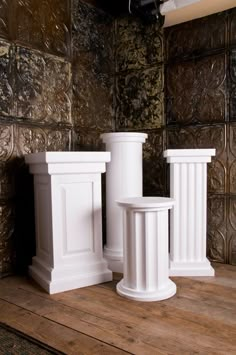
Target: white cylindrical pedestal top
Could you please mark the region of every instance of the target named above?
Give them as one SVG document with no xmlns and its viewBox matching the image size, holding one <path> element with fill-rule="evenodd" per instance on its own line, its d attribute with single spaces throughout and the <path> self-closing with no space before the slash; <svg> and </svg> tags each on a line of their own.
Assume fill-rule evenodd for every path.
<svg viewBox="0 0 236 355">
<path fill-rule="evenodd" d="M 122 218 L 122 213 L 115 201 L 120 198 L 123 198 L 131 196 L 142 196 L 143 173 L 142 156 L 142 145 L 145 141 L 147 137 L 147 134 L 130 132 L 119 132 L 115 133 L 106 133 L 101 135 L 103 142 L 106 143 L 106 150 L 111 152 L 111 162 L 107 164 L 106 183 L 106 208 L 107 230 L 106 244 L 104 250 L 104 256 L 108 262 L 109 268 L 114 272 L 123 272 L 123 241 Z"/>
<path fill-rule="evenodd" d="M 138 198 L 129 198 L 117 200 L 117 204 L 124 210 L 123 217 L 124 241 L 124 277 L 117 285 L 117 291 L 120 295 L 133 300 L 146 301 L 159 301 L 173 296 L 176 292 L 176 286 L 169 278 L 168 230 L 168 211 L 174 204 L 174 200 L 169 198 L 157 197 L 142 197 Z"/>
<path fill-rule="evenodd" d="M 215 149 L 174 149 L 164 151 L 164 156 L 170 164 L 170 196 L 175 199 L 176 203 L 170 215 L 170 276 L 214 276 L 214 270 L 211 266 L 206 256 L 206 242 L 207 235 L 206 231 L 207 217 L 207 163 L 211 161 L 211 156 L 215 156 Z"/>
</svg>

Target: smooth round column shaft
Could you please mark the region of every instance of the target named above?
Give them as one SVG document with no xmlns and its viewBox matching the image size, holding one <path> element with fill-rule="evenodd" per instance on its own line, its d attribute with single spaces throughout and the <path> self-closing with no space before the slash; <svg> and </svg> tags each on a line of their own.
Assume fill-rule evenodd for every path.
<svg viewBox="0 0 236 355">
<path fill-rule="evenodd" d="M 170 215 L 170 276 L 214 276 L 214 270 L 206 256 L 207 230 L 207 165 L 211 160 L 211 156 L 215 156 L 215 149 L 174 149 L 164 151 L 164 156 L 170 164 L 170 196 L 175 199 L 176 203 Z"/>
<path fill-rule="evenodd" d="M 124 249 L 124 274 L 123 278 L 117 285 L 117 291 L 120 295 L 130 299 L 142 301 L 159 301 L 173 296 L 176 292 L 176 286 L 169 278 L 168 230 L 168 211 L 174 204 L 174 200 L 169 198 L 157 197 L 141 197 L 139 198 L 133 198 L 121 199 L 117 201 L 118 205 L 123 209 Z"/>
<path fill-rule="evenodd" d="M 142 196 L 143 188 L 143 167 L 142 162 L 143 158 L 142 153 L 142 146 L 148 135 L 143 133 L 123 132 L 119 132 L 117 133 L 110 133 L 102 134 L 101 137 L 106 145 L 106 150 L 111 152 L 111 162 L 107 164 L 106 183 L 106 215 L 107 227 L 106 244 L 104 248 L 104 256 L 108 263 L 109 269 L 115 272 L 123 272 L 123 240 L 122 217 L 122 213 L 115 201 L 121 198 Z"/>
</svg>

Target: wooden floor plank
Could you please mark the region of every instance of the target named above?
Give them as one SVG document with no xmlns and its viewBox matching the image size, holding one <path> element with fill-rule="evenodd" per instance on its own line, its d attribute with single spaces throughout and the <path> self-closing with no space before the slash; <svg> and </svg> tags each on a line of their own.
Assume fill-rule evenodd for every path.
<svg viewBox="0 0 236 355">
<path fill-rule="evenodd" d="M 106 354 L 108 355 L 113 354 L 122 355 L 127 353 L 119 349 L 117 349 L 112 346 L 105 344 L 85 335 L 75 331 L 69 328 L 48 320 L 20 307 L 11 304 L 0 299 L 0 321 L 44 343 L 57 350 L 69 355 L 70 354 Z"/>
<path fill-rule="evenodd" d="M 45 301 L 39 301 L 33 298 L 33 301 L 29 302 L 30 297 L 23 293 L 22 299 L 17 295 L 17 302 L 23 307 L 30 307 L 31 310 L 36 311 L 31 304 L 40 304 L 40 313 L 47 317 L 70 327 L 74 327 L 81 331 L 81 327 L 84 328 L 86 333 L 95 336 L 101 340 L 104 340 L 104 332 L 118 346 L 124 349 L 135 352 L 147 350 L 149 352 L 155 350 L 150 347 L 151 345 L 160 351 L 167 351 L 167 343 L 170 350 L 176 349 L 180 352 L 185 350 L 194 351 L 197 347 L 203 351 L 210 351 L 216 344 L 219 351 L 236 351 L 234 339 L 236 335 L 233 327 L 227 324 L 215 323 L 211 319 L 198 317 L 193 314 L 185 316 L 185 312 L 180 311 L 170 306 L 171 299 L 163 302 L 147 303 L 129 301 L 122 298 L 113 292 L 108 295 L 106 289 L 94 286 L 50 296 L 32 286 L 28 286 L 28 290 L 35 292 L 51 301 L 62 303 L 72 308 L 52 305 L 49 304 L 45 310 Z M 12 295 L 9 291 L 4 293 L 8 301 L 15 302 L 15 291 L 12 290 Z M 138 337 L 141 342 L 130 345 L 129 341 L 134 341 Z M 88 322 L 90 327 L 86 328 L 84 324 L 80 324 L 81 321 Z M 117 334 L 120 334 L 126 345 L 117 337 Z M 185 342 L 186 335 L 190 339 L 186 346 Z M 48 315 L 48 307 L 53 311 Z M 166 336 L 169 332 L 168 343 L 166 341 Z M 147 341 L 148 345 L 143 346 Z M 224 342 L 227 343 L 226 348 Z"/>
<path fill-rule="evenodd" d="M 0 281 L 0 299 L 7 304 L 18 307 L 23 312 L 27 312 L 47 322 L 63 327 L 107 346 L 111 346 L 114 351 L 124 351 L 136 354 L 228 354 L 236 355 L 236 290 L 235 285 L 236 267 L 221 265 L 216 265 L 216 278 L 172 278 L 177 284 L 178 292 L 173 298 L 159 302 L 139 302 L 131 301 L 119 296 L 116 292 L 116 283 L 121 279 L 122 275 L 116 273 L 112 282 L 61 293 L 53 295 L 49 295 L 34 283 L 26 278 L 13 277 Z"/>
<path fill-rule="evenodd" d="M 64 325 L 70 328 L 86 334 L 94 338 L 105 342 L 109 339 L 110 344 L 122 349 L 135 353 L 149 354 L 159 351 L 156 348 L 148 344 L 144 344 L 142 340 L 143 335 L 138 333 L 130 334 L 130 332 L 122 326 L 119 322 L 115 322 L 101 318 L 95 314 L 91 314 L 87 312 L 69 307 L 56 302 L 51 299 L 47 299 L 17 288 L 17 292 L 11 288 L 0 288 L 0 299 L 4 300 L 10 303 L 15 304 L 20 307 L 50 320 Z"/>
</svg>

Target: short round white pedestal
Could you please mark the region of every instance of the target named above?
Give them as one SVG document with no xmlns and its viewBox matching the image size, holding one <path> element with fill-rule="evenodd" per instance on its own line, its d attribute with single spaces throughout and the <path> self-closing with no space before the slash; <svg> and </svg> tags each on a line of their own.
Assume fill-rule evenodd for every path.
<svg viewBox="0 0 236 355">
<path fill-rule="evenodd" d="M 176 286 L 169 278 L 168 232 L 168 210 L 172 208 L 174 204 L 174 200 L 169 198 L 155 197 L 135 197 L 121 199 L 117 202 L 119 206 L 123 208 L 124 250 L 124 274 L 123 278 L 117 285 L 117 291 L 120 295 L 133 300 L 144 301 L 158 301 L 172 297 L 176 292 Z"/>
<path fill-rule="evenodd" d="M 135 132 L 118 132 L 114 133 L 106 133 L 101 135 L 103 142 L 106 143 L 106 150 L 111 153 L 111 161 L 107 164 L 106 183 L 106 213 L 107 229 L 106 244 L 104 248 L 104 258 L 107 260 L 109 269 L 115 272 L 123 273 L 123 247 L 122 214 L 120 209 L 117 205 L 115 201 L 121 198 L 142 196 L 143 175 L 142 160 L 142 146 L 147 137 L 147 134 Z"/>
</svg>

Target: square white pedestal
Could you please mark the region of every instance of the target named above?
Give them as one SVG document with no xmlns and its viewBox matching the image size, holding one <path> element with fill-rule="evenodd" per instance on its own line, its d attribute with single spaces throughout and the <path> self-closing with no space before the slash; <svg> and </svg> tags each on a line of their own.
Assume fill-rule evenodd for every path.
<svg viewBox="0 0 236 355">
<path fill-rule="evenodd" d="M 112 273 L 107 267 L 107 262 L 103 259 L 102 238 L 101 199 L 101 173 L 105 171 L 105 163 L 110 161 L 110 153 L 106 152 L 44 152 L 26 155 L 25 160 L 30 166 L 30 171 L 34 176 L 35 219 L 36 225 L 36 254 L 29 269 L 30 275 L 50 294 L 100 283 L 112 280 Z"/>
</svg>

